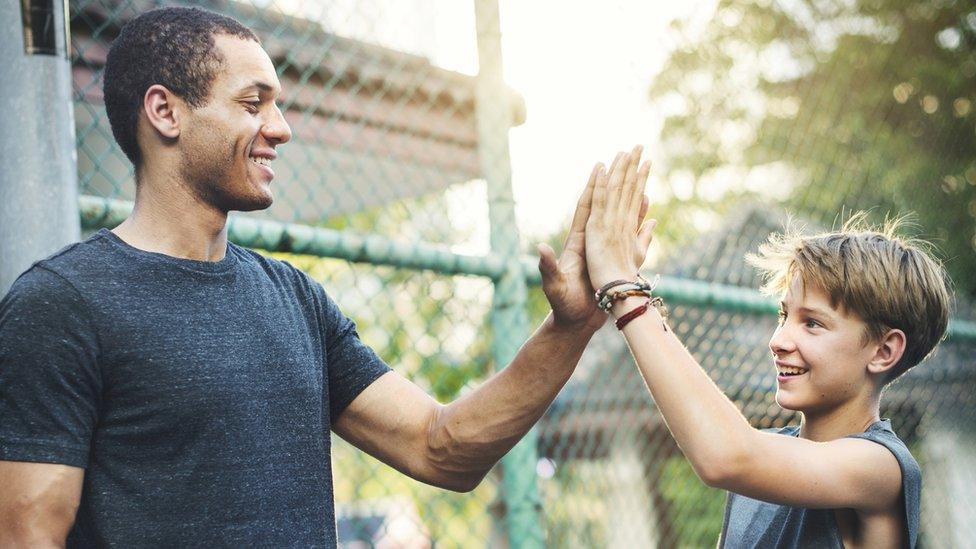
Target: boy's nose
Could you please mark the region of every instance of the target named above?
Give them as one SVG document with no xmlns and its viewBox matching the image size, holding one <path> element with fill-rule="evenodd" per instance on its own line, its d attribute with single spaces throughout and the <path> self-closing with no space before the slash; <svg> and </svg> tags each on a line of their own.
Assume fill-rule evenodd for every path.
<svg viewBox="0 0 976 549">
<path fill-rule="evenodd" d="M 769 342 L 769 347 L 775 357 L 792 352 L 795 348 L 790 338 L 787 330 L 780 326 L 774 332 Z"/>
</svg>

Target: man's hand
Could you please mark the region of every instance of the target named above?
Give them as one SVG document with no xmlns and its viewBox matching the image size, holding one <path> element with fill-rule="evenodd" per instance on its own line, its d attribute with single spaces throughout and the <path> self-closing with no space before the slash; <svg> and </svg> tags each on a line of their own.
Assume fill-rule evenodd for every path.
<svg viewBox="0 0 976 549">
<path fill-rule="evenodd" d="M 650 168 L 649 163 L 640 164 L 642 146 L 636 146 L 631 153 L 618 153 L 608 173 L 599 165 L 595 171 L 595 178 L 591 178 L 592 190 L 588 189 L 588 194 L 592 195 L 585 225 L 585 255 L 588 276 L 593 288 L 597 289 L 614 280 L 634 280 L 645 258 L 656 221 L 650 220 L 642 223 L 647 207 L 647 198 L 644 191 Z"/>
<path fill-rule="evenodd" d="M 593 297 L 594 290 L 590 283 L 591 277 L 587 270 L 586 241 L 585 232 L 590 215 L 591 203 L 599 175 L 605 171 L 601 162 L 593 167 L 586 187 L 579 200 L 561 255 L 557 258 L 553 249 L 547 244 L 540 244 L 538 248 L 540 256 L 539 268 L 541 273 L 543 290 L 553 310 L 554 321 L 560 325 L 595 330 L 605 322 L 607 315 L 599 310 Z M 648 203 L 645 196 L 635 214 L 638 225 L 646 213 Z M 637 261 L 638 266 L 642 263 L 647 249 L 646 243 Z M 628 276 L 633 278 L 637 271 Z M 647 234 L 649 244 L 650 230 Z"/>
</svg>

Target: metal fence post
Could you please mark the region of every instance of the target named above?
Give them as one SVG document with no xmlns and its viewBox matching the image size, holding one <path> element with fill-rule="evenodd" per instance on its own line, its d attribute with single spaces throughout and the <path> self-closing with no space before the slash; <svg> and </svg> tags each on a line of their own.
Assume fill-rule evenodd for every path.
<svg viewBox="0 0 976 549">
<path fill-rule="evenodd" d="M 528 333 L 526 305 L 527 287 L 520 261 L 520 244 L 515 215 L 511 181 L 508 133 L 513 117 L 507 88 L 503 80 L 498 0 L 475 0 L 479 70 L 476 87 L 476 111 L 481 169 L 487 182 L 492 250 L 505 259 L 507 267 L 503 275 L 495 280 L 492 325 L 493 330 L 492 353 L 496 364 L 503 365 L 512 360 Z M 536 483 L 537 435 L 533 428 L 502 460 L 503 481 L 502 485 L 508 538 L 510 547 L 531 548 L 544 546 L 544 535 L 541 524 L 539 495 Z"/>
<path fill-rule="evenodd" d="M 35 261 L 78 239 L 80 232 L 77 192 L 76 156 L 73 115 L 71 100 L 71 70 L 68 58 L 67 0 L 18 0 L 0 3 L 0 53 L 4 57 L 5 75 L 0 80 L 0 103 L 5 111 L 0 132 L 0 165 L 3 169 L 0 191 L 0 294 L 5 294 L 17 276 Z"/>
</svg>

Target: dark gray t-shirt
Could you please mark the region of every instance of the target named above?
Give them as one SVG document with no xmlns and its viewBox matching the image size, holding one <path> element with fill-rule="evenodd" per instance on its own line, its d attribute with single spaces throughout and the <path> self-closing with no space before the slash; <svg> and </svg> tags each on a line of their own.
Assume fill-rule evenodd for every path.
<svg viewBox="0 0 976 549">
<path fill-rule="evenodd" d="M 319 547 L 336 545 L 329 430 L 346 406 L 367 386 L 390 369 L 358 338 L 353 322 L 342 314 L 320 285 L 290 265 L 231 244 L 221 262 L 183 260 L 132 248 L 106 229 L 32 266 L 18 279 L 0 305 L 0 460 L 66 464 L 86 468 L 80 508 L 68 541 L 69 547 L 115 546 L 122 547 Z"/>
<path fill-rule="evenodd" d="M 781 549 L 830 548 L 843 549 L 843 542 L 836 521 L 834 509 L 809 509 L 785 506 L 757 500 L 733 493 L 729 493 L 719 546 L 723 548 L 772 548 Z M 902 495 L 905 517 L 904 539 L 909 547 L 914 548 L 917 542 L 920 509 L 921 475 L 920 467 L 906 446 L 891 428 L 890 421 L 886 419 L 874 423 L 865 432 L 849 435 L 844 438 L 861 438 L 881 444 L 894 454 L 902 473 Z M 799 427 L 786 427 L 777 432 L 789 436 L 798 436 Z"/>
</svg>

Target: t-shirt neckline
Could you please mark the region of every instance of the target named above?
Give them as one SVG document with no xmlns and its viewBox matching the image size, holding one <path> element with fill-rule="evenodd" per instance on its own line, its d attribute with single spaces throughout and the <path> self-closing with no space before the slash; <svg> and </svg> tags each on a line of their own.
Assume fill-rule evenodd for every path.
<svg viewBox="0 0 976 549">
<path fill-rule="evenodd" d="M 91 238 L 103 238 L 112 245 L 128 255 L 144 261 L 167 264 L 183 269 L 210 274 L 218 274 L 227 272 L 233 269 L 238 263 L 237 255 L 232 252 L 232 245 L 228 242 L 224 257 L 218 261 L 205 261 L 182 258 L 167 255 L 162 253 L 147 251 L 133 246 L 123 240 L 113 232 L 105 227 L 95 232 Z"/>
</svg>

